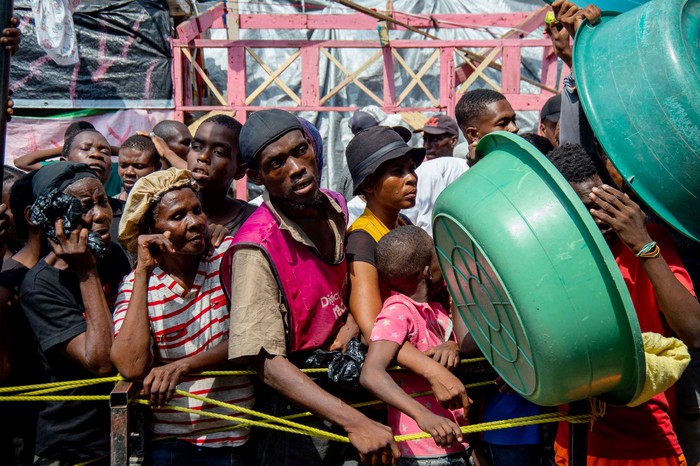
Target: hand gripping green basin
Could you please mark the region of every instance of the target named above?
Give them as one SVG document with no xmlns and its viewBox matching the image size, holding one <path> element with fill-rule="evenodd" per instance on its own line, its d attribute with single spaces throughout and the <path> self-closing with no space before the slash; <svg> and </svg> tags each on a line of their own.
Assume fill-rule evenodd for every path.
<svg viewBox="0 0 700 466">
<path fill-rule="evenodd" d="M 621 15 L 605 14 L 596 26 L 583 22 L 575 38 L 573 63 L 578 88 L 584 110 L 597 137 L 613 163 L 637 195 L 665 221 L 680 232 L 700 242 L 700 72 L 700 0 L 654 0 Z"/>
<path fill-rule="evenodd" d="M 595 396 L 614 404 L 625 404 L 634 399 L 644 385 L 645 359 L 639 326 L 630 296 L 611 252 L 589 213 L 565 179 L 547 159 L 524 139 L 506 132 L 496 132 L 482 138 L 476 153 L 483 158 L 441 193 L 434 206 L 433 231 L 440 266 L 456 307 L 485 357 L 509 385 L 525 398 L 539 405 L 553 406 Z"/>
</svg>

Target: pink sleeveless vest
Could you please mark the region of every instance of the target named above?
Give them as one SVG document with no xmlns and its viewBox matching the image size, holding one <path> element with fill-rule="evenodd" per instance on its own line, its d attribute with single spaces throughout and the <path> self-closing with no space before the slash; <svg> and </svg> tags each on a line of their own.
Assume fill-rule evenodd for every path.
<svg viewBox="0 0 700 466">
<path fill-rule="evenodd" d="M 321 348 L 330 342 L 344 322 L 343 318 L 347 312 L 345 301 L 347 293 L 347 269 L 345 259 L 336 264 L 327 262 L 319 257 L 315 251 L 293 239 L 288 232 L 281 230 L 275 216 L 266 204 L 262 204 L 246 221 L 235 236 L 232 247 L 225 253 L 221 263 L 221 281 L 227 296 L 231 299 L 231 267 L 233 254 L 241 246 L 253 246 L 258 248 L 267 256 L 283 296 L 289 315 L 289 353 Z M 345 200 L 340 194 L 332 191 L 320 190 L 341 206 L 347 218 L 347 210 Z"/>
</svg>

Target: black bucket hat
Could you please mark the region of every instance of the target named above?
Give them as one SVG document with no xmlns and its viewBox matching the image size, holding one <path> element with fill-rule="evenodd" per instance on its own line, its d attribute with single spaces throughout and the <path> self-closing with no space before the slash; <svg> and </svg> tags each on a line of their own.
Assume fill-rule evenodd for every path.
<svg viewBox="0 0 700 466">
<path fill-rule="evenodd" d="M 425 148 L 411 148 L 396 131 L 389 127 L 375 126 L 361 131 L 349 142 L 345 152 L 348 166 L 353 182 L 353 194 L 357 195 L 360 186 L 366 178 L 376 172 L 381 164 L 408 154 L 417 166 L 421 165 L 426 153 Z"/>
</svg>

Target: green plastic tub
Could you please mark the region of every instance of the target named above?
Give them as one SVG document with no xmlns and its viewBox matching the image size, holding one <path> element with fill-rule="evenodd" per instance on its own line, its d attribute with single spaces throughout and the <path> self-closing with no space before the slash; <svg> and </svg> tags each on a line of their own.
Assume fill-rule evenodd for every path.
<svg viewBox="0 0 700 466">
<path fill-rule="evenodd" d="M 680 232 L 700 242 L 700 0 L 653 0 L 619 16 L 607 12 L 595 26 L 585 22 L 579 29 L 575 39 L 573 64 L 582 105 L 596 135 L 613 163 L 637 195 L 661 218 Z"/>
<path fill-rule="evenodd" d="M 483 159 L 443 191 L 435 203 L 433 223 L 434 239 L 441 268 L 457 309 L 484 355 L 506 382 L 525 398 L 537 404 L 551 406 L 600 395 L 602 399 L 614 404 L 625 404 L 634 399 L 644 385 L 645 361 L 638 321 L 626 286 L 608 246 L 589 213 L 565 179 L 538 150 L 521 138 L 506 132 L 495 132 L 483 138 L 476 149 Z"/>
</svg>

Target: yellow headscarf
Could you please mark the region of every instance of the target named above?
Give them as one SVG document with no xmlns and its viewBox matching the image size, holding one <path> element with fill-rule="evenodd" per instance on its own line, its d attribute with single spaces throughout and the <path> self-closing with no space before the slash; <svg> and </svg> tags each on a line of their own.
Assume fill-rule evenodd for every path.
<svg viewBox="0 0 700 466">
<path fill-rule="evenodd" d="M 190 171 L 172 167 L 162 171 L 157 171 L 139 179 L 135 184 L 129 194 L 126 203 L 119 225 L 119 241 L 128 251 L 133 252 L 137 250 L 139 231 L 139 227 L 149 209 L 155 204 L 159 202 L 163 195 L 170 191 L 185 187 L 189 187 L 196 191 L 199 187 L 192 178 Z"/>
</svg>

